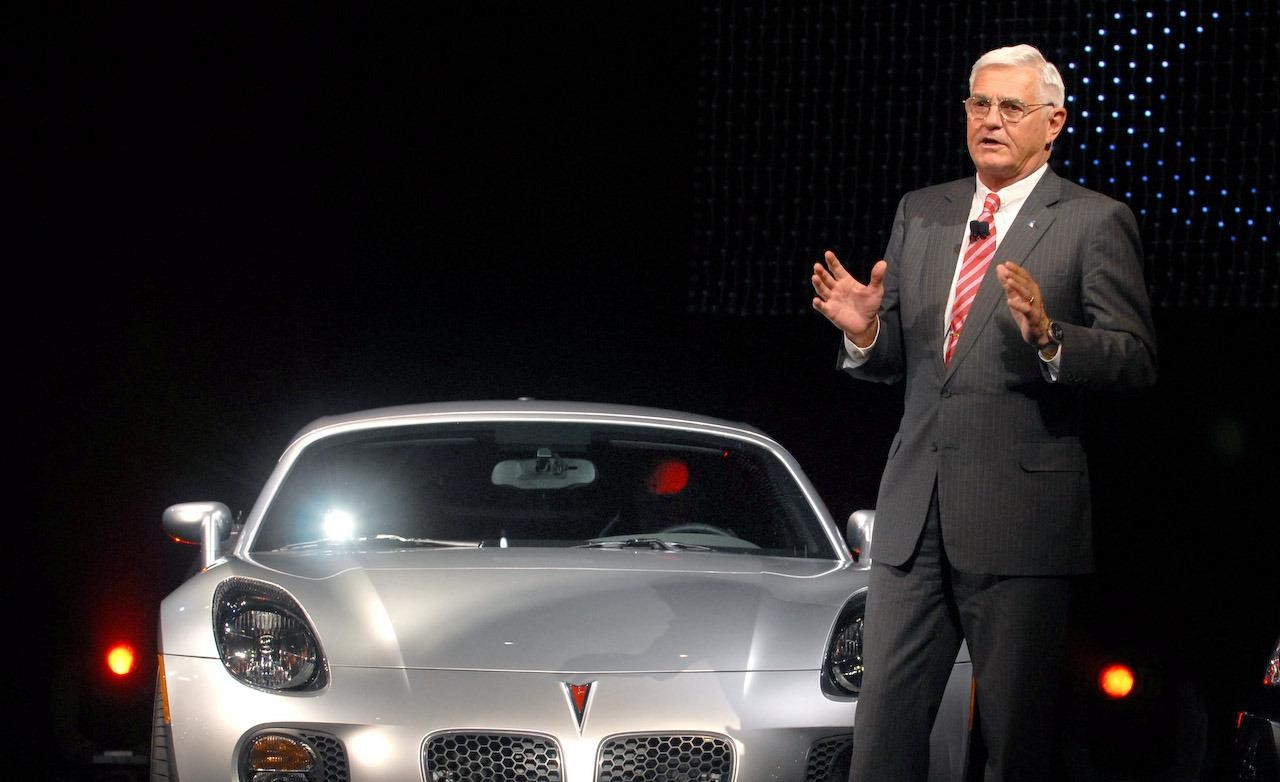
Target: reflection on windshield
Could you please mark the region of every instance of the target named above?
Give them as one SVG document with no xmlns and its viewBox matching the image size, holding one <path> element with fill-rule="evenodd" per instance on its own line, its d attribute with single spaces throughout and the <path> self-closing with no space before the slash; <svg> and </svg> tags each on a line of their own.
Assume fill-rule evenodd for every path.
<svg viewBox="0 0 1280 782">
<path fill-rule="evenodd" d="M 315 540 L 292 543 L 282 546 L 275 550 L 293 550 L 344 547 L 353 550 L 380 550 L 417 547 L 478 548 L 483 547 L 483 541 L 449 541 L 426 538 L 408 538 L 398 535 L 381 533 L 370 537 L 327 537 Z"/>
<path fill-rule="evenodd" d="M 594 424 L 506 422 L 478 425 L 473 423 L 387 428 L 335 436 L 312 443 L 295 461 L 266 513 L 253 546 L 253 551 L 326 549 L 337 546 L 373 551 L 441 547 L 584 547 L 602 549 L 702 551 L 832 559 L 836 557 L 814 513 L 783 464 L 772 453 L 751 444 L 704 434 L 643 427 Z"/>
</svg>

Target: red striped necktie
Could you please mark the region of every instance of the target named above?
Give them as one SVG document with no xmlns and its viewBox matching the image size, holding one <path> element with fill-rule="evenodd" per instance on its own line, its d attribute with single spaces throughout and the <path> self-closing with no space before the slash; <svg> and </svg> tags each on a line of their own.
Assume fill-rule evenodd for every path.
<svg viewBox="0 0 1280 782">
<path fill-rule="evenodd" d="M 1000 207 L 1000 197 L 993 192 L 986 196 L 979 221 L 988 224 L 989 230 L 985 237 L 971 237 L 963 259 L 957 284 L 944 354 L 944 362 L 949 365 L 961 332 L 976 295 L 996 248 L 996 229 L 993 215 Z"/>
</svg>

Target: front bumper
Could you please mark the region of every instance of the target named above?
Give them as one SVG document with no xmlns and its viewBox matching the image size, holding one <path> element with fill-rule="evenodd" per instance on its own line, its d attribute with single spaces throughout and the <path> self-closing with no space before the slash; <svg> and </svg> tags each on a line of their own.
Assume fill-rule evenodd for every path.
<svg viewBox="0 0 1280 782">
<path fill-rule="evenodd" d="M 732 755 L 732 782 L 827 782 L 822 764 L 839 764 L 841 742 L 851 731 L 857 702 L 833 700 L 822 695 L 816 671 L 565 674 L 337 667 L 331 671 L 331 684 L 319 694 L 285 695 L 254 690 L 232 679 L 218 659 L 165 655 L 164 666 L 171 718 L 172 759 L 183 782 L 236 780 L 244 744 L 261 728 L 289 728 L 331 736 L 341 745 L 349 779 L 365 782 L 427 780 L 423 758 L 430 739 L 449 732 L 545 736 L 557 748 L 564 782 L 589 782 L 598 778 L 603 746 L 612 738 L 636 735 L 691 735 L 723 738 Z M 968 664 L 961 664 L 953 676 L 935 731 L 935 764 L 961 767 L 968 710 Z M 565 684 L 592 684 L 581 726 Z"/>
</svg>

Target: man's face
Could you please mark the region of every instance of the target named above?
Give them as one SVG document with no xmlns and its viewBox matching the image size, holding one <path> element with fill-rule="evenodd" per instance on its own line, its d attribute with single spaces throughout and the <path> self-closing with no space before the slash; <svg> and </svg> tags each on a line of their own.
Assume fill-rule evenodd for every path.
<svg viewBox="0 0 1280 782">
<path fill-rule="evenodd" d="M 1038 168 L 1051 155 L 1048 146 L 1062 130 L 1066 116 L 1066 108 L 1045 106 L 1030 109 L 1019 123 L 1011 124 L 1001 116 L 998 105 L 1001 100 L 1014 99 L 1030 107 L 1041 102 L 1038 76 L 1034 69 L 1028 67 L 988 66 L 977 72 L 971 94 L 988 98 L 992 105 L 984 119 L 973 119 L 966 116 L 968 149 L 981 181 L 990 189 L 997 190 L 1023 178 Z"/>
</svg>

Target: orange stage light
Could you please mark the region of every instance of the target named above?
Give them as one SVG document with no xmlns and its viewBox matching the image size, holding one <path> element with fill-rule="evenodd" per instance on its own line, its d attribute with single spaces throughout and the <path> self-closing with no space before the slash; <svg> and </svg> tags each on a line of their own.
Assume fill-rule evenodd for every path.
<svg viewBox="0 0 1280 782">
<path fill-rule="evenodd" d="M 1136 680 L 1134 673 L 1128 666 L 1118 663 L 1114 663 L 1105 667 L 1098 676 L 1098 685 L 1101 691 L 1108 697 L 1114 699 L 1122 699 L 1130 695 L 1134 688 Z"/>
<path fill-rule="evenodd" d="M 136 656 L 133 647 L 125 643 L 117 643 L 110 648 L 106 656 L 107 665 L 111 672 L 119 676 L 126 676 L 134 670 Z"/>
</svg>

